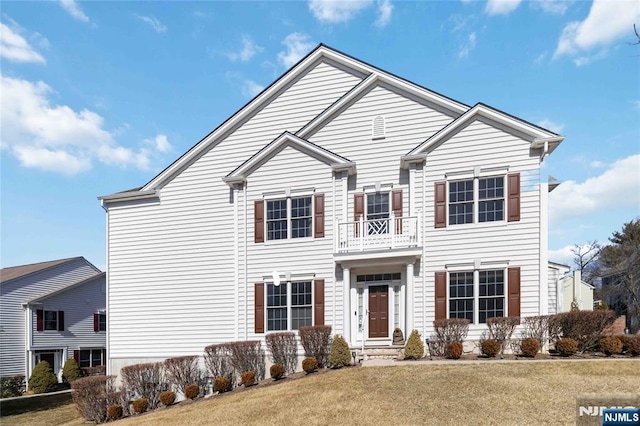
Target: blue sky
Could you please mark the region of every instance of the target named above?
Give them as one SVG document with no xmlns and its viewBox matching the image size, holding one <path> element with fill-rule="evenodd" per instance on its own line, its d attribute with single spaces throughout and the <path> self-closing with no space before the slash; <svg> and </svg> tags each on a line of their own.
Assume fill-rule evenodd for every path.
<svg viewBox="0 0 640 426">
<path fill-rule="evenodd" d="M 250 100 L 320 42 L 467 104 L 483 102 L 567 136 L 564 142 L 545 162 L 543 172 L 563 182 L 550 196 L 549 246 L 552 260 L 568 262 L 571 245 L 596 239 L 605 242 L 610 233 L 640 215 L 640 45 L 634 45 L 633 24 L 640 25 L 639 1 L 499 1 L 395 2 L 387 0 L 354 2 L 77 2 L 66 0 L 57 2 L 3 2 L 0 19 L 1 101 L 0 263 L 3 267 L 81 255 L 103 269 L 105 265 L 105 215 L 96 197 L 142 185 Z"/>
</svg>

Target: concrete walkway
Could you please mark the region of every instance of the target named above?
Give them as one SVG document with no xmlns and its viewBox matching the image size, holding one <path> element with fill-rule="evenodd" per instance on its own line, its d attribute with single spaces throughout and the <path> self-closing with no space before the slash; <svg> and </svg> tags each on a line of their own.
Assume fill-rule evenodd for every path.
<svg viewBox="0 0 640 426">
<path fill-rule="evenodd" d="M 392 359 L 372 359 L 361 362 L 361 367 L 405 366 L 403 365 L 447 365 L 471 364 L 504 363 L 543 363 L 566 362 L 597 362 L 601 361 L 608 362 L 636 362 L 640 371 L 640 357 L 630 358 L 602 358 L 565 358 L 543 359 L 529 359 L 525 358 L 513 359 L 501 359 L 497 358 L 493 359 L 463 360 L 436 359 L 432 360 L 425 358 L 418 360 L 404 360 L 400 361 Z"/>
</svg>

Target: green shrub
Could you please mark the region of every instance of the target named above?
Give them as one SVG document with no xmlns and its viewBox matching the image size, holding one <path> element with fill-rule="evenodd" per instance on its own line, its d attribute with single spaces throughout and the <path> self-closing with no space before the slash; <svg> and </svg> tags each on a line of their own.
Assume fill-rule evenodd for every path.
<svg viewBox="0 0 640 426">
<path fill-rule="evenodd" d="M 82 371 L 79 367 L 75 359 L 67 359 L 64 365 L 63 370 L 63 378 L 67 383 L 71 383 L 75 380 L 79 378 L 83 377 Z"/>
<path fill-rule="evenodd" d="M 576 354 L 578 349 L 578 342 L 571 338 L 562 338 L 557 341 L 555 345 L 557 350 L 560 355 L 565 356 L 570 356 Z"/>
<path fill-rule="evenodd" d="M 460 359 L 462 355 L 463 351 L 463 347 L 462 343 L 455 341 L 448 343 L 447 347 L 446 348 L 446 357 L 450 359 Z"/>
<path fill-rule="evenodd" d="M 241 382 L 246 388 L 255 384 L 255 373 L 252 371 L 246 371 L 241 374 Z"/>
<path fill-rule="evenodd" d="M 185 387 L 184 394 L 187 399 L 193 399 L 197 398 L 200 392 L 200 387 L 196 384 L 189 384 Z"/>
<path fill-rule="evenodd" d="M 317 367 L 322 368 L 327 364 L 331 341 L 331 326 L 306 326 L 304 327 L 300 327 L 298 331 L 300 338 L 300 340 L 305 352 L 305 356 L 309 357 L 311 356 L 316 357 Z"/>
<path fill-rule="evenodd" d="M 229 391 L 232 389 L 232 385 L 231 381 L 228 377 L 222 376 L 220 377 L 216 377 L 214 380 L 214 391 L 221 393 Z"/>
<path fill-rule="evenodd" d="M 160 401 L 164 406 L 168 406 L 173 404 L 175 401 L 176 396 L 174 392 L 172 391 L 165 391 L 160 394 Z"/>
<path fill-rule="evenodd" d="M 51 367 L 47 361 L 41 361 L 35 366 L 30 378 L 29 379 L 29 390 L 36 394 L 54 391 L 56 388 L 58 383 L 57 379 L 52 370 Z"/>
<path fill-rule="evenodd" d="M 284 376 L 285 370 L 282 364 L 273 364 L 270 368 L 270 375 L 274 380 L 278 380 L 282 378 Z"/>
<path fill-rule="evenodd" d="M 424 345 L 419 334 L 417 330 L 413 330 L 410 335 L 405 347 L 404 358 L 407 359 L 417 360 L 422 358 L 424 355 Z"/>
<path fill-rule="evenodd" d="M 307 357 L 303 360 L 302 365 L 302 367 L 304 371 L 308 374 L 310 374 L 316 370 L 317 368 L 317 362 L 315 357 Z"/>
<path fill-rule="evenodd" d="M 135 400 L 134 400 L 132 404 L 134 411 L 139 414 L 144 412 L 148 409 L 149 403 L 147 399 L 145 398 L 139 398 Z"/>
<path fill-rule="evenodd" d="M 25 377 L 20 375 L 16 376 L 2 377 L 0 379 L 0 398 L 4 398 L 17 397 L 21 396 L 25 391 Z"/>
<path fill-rule="evenodd" d="M 535 357 L 540 350 L 540 342 L 535 338 L 524 338 L 520 343 L 520 350 L 523 356 L 530 357 Z"/>
<path fill-rule="evenodd" d="M 346 341 L 342 336 L 339 335 L 334 338 L 332 342 L 328 360 L 328 365 L 332 368 L 340 368 L 351 365 L 351 355 L 348 343 Z"/>
<path fill-rule="evenodd" d="M 109 406 L 107 410 L 107 417 L 111 420 L 117 420 L 123 417 L 123 409 L 122 405 L 115 404 L 110 406 Z"/>
<path fill-rule="evenodd" d="M 488 339 L 481 342 L 481 350 L 482 354 L 488 357 L 495 357 L 500 353 L 502 346 L 497 340 L 492 339 Z"/>
<path fill-rule="evenodd" d="M 618 337 L 605 337 L 599 340 L 599 350 L 603 353 L 608 356 L 621 353 L 623 348 L 622 343 Z"/>
</svg>

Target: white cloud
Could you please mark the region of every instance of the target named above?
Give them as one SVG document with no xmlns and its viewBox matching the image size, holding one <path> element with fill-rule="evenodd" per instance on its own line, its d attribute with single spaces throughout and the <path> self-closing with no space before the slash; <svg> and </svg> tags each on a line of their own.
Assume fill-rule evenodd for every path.
<svg viewBox="0 0 640 426">
<path fill-rule="evenodd" d="M 251 38 L 247 36 L 243 36 L 242 41 L 242 48 L 237 52 L 230 52 L 225 55 L 232 61 L 237 61 L 246 62 L 252 58 L 256 54 L 264 50 L 261 46 L 257 45 Z"/>
<path fill-rule="evenodd" d="M 169 152 L 172 147 L 168 140 L 167 136 L 163 134 L 158 134 L 152 139 L 147 139 L 143 141 L 148 145 L 153 147 L 157 151 L 163 153 Z"/>
<path fill-rule="evenodd" d="M 601 168 L 606 167 L 607 164 L 601 161 L 597 160 L 594 160 L 589 163 L 590 167 L 595 168 Z"/>
<path fill-rule="evenodd" d="M 264 86 L 261 85 L 251 80 L 245 80 L 242 85 L 242 92 L 244 96 L 248 98 L 252 98 L 254 97 L 264 90 Z"/>
<path fill-rule="evenodd" d="M 152 16 L 147 16 L 135 15 L 137 18 L 151 26 L 157 33 L 161 33 L 166 31 L 167 27 L 161 23 L 158 19 Z"/>
<path fill-rule="evenodd" d="M 73 0 L 60 0 L 60 3 L 64 10 L 68 12 L 71 16 L 78 20 L 85 22 L 89 22 L 90 21 L 88 17 L 79 7 L 77 3 Z"/>
<path fill-rule="evenodd" d="M 458 52 L 458 57 L 461 58 L 465 58 L 469 55 L 470 51 L 474 49 L 476 44 L 477 38 L 476 33 L 472 32 L 468 37 L 466 41 L 460 48 Z"/>
<path fill-rule="evenodd" d="M 591 177 L 580 183 L 573 181 L 565 181 L 549 194 L 549 217 L 551 223 L 556 224 L 566 219 L 582 216 L 601 210 L 610 210 L 620 208 L 628 208 L 637 210 L 640 205 L 640 154 L 636 154 L 615 162 L 599 176 Z"/>
<path fill-rule="evenodd" d="M 632 105 L 635 110 L 640 110 L 640 100 L 635 100 L 637 101 L 632 101 Z"/>
<path fill-rule="evenodd" d="M 540 9 L 549 14 L 562 15 L 567 11 L 569 7 L 573 2 L 573 0 L 537 0 L 530 3 L 532 7 Z"/>
<path fill-rule="evenodd" d="M 640 4 L 636 1 L 622 1 L 594 0 L 587 18 L 581 22 L 575 21 L 568 24 L 564 27 L 553 58 L 564 56 L 581 56 L 575 61 L 578 66 L 585 65 L 593 60 L 607 55 L 606 48 L 616 41 L 627 36 L 631 37 L 633 25 L 640 17 Z M 591 52 L 601 49 L 592 56 Z"/>
<path fill-rule="evenodd" d="M 558 123 L 555 122 L 549 119 L 545 118 L 546 119 L 541 120 L 536 124 L 541 127 L 549 130 L 555 133 L 560 134 L 561 134 L 564 128 L 564 124 Z"/>
<path fill-rule="evenodd" d="M 549 250 L 548 255 L 548 259 L 553 262 L 558 263 L 572 267 L 574 266 L 574 261 L 573 263 L 574 255 L 571 250 L 575 247 L 572 245 L 568 245 L 559 249 Z"/>
<path fill-rule="evenodd" d="M 486 5 L 485 9 L 485 13 L 489 15 L 507 15 L 516 10 L 521 2 L 521 0 L 489 0 Z"/>
<path fill-rule="evenodd" d="M 374 24 L 377 28 L 383 28 L 387 26 L 390 21 L 394 6 L 391 4 L 390 0 L 378 0 L 378 17 Z"/>
<path fill-rule="evenodd" d="M 347 22 L 353 18 L 360 11 L 368 7 L 373 3 L 372 0 L 356 1 L 322 0 L 309 0 L 309 8 L 314 16 L 322 23 L 331 23 L 329 24 Z"/>
<path fill-rule="evenodd" d="M 115 132 L 109 132 L 104 127 L 104 119 L 94 112 L 86 109 L 76 111 L 65 105 L 51 105 L 49 98 L 54 91 L 42 81 L 36 82 L 1 76 L 0 92 L 2 92 L 0 114 L 2 129 L 0 147 L 12 153 L 23 166 L 71 175 L 91 169 L 93 159 L 108 165 L 137 167 L 143 169 L 148 169 L 154 156 L 168 146 L 168 140 L 156 137 L 153 149 L 142 148 L 135 150 L 119 145 L 114 138 Z"/>
<path fill-rule="evenodd" d="M 278 59 L 281 64 L 288 68 L 294 65 L 312 49 L 316 44 L 310 41 L 307 35 L 297 32 L 288 35 L 282 42 L 286 47 L 286 51 L 282 51 L 278 53 Z"/>
<path fill-rule="evenodd" d="M 19 33 L 18 35 L 19 28 L 13 29 L 3 23 L 0 23 L 0 57 L 13 62 L 32 63 L 44 63 L 46 62 L 43 56 L 33 49 L 33 48 Z"/>
</svg>

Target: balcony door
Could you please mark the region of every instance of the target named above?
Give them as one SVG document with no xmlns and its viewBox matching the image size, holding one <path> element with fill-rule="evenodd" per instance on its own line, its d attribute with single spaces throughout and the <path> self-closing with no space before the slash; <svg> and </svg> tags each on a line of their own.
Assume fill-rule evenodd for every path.
<svg viewBox="0 0 640 426">
<path fill-rule="evenodd" d="M 376 285 L 368 287 L 369 298 L 368 302 L 369 308 L 369 338 L 389 338 L 389 321 L 388 317 L 389 311 L 388 285 Z"/>
</svg>

